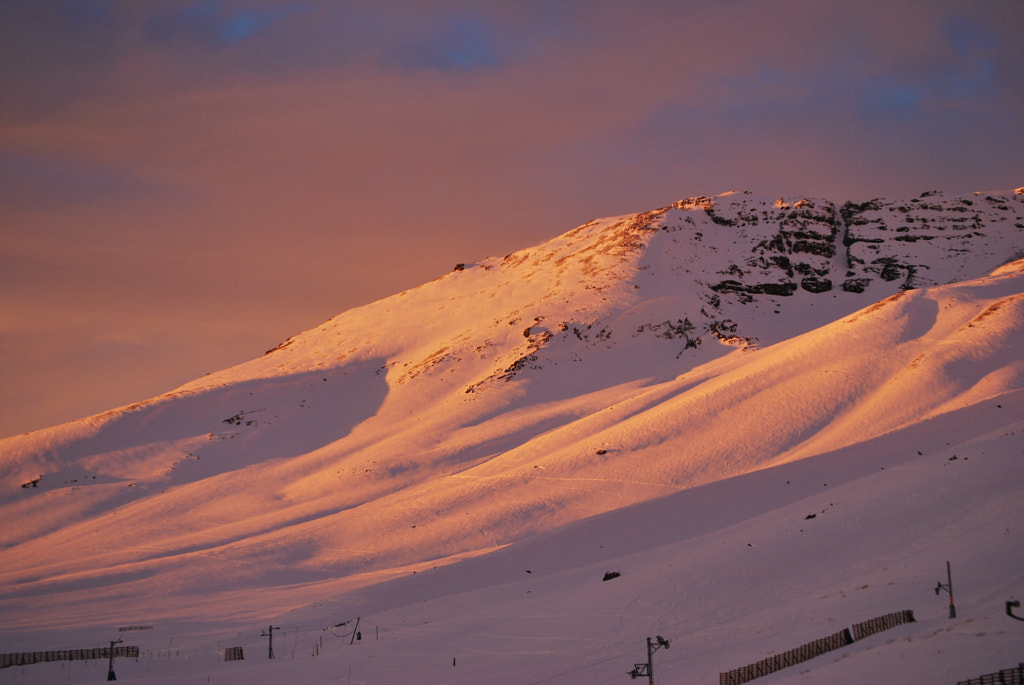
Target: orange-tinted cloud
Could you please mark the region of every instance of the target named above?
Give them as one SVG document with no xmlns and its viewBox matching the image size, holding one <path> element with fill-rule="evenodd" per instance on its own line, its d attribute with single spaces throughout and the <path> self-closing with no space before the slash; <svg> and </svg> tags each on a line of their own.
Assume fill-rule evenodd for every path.
<svg viewBox="0 0 1024 685">
<path fill-rule="evenodd" d="M 419 284 L 462 262 L 523 248 L 595 217 L 659 207 L 683 196 L 744 188 L 765 194 L 798 193 L 855 199 L 1019 185 L 1024 139 L 1024 50 L 1017 34 L 1024 21 L 1021 3 L 982 0 L 965 13 L 962 3 L 876 2 L 859 3 L 781 2 L 394 2 L 378 7 L 354 2 L 15 0 L 1 5 L 0 68 L 0 360 L 0 436 L 145 398 L 205 372 L 258 355 L 282 339 L 350 307 Z"/>
</svg>

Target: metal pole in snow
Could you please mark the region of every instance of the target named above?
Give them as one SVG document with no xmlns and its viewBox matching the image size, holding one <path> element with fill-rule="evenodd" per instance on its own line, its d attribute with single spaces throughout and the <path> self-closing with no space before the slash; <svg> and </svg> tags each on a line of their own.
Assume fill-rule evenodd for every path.
<svg viewBox="0 0 1024 685">
<path fill-rule="evenodd" d="M 943 590 L 949 594 L 949 618 L 951 619 L 956 618 L 956 612 L 954 602 L 951 575 L 950 561 L 947 561 L 947 582 L 946 586 L 938 582 L 935 589 L 936 596 Z"/>
<path fill-rule="evenodd" d="M 949 595 L 949 618 L 956 618 L 956 612 L 954 602 L 951 574 L 950 562 L 947 561 L 947 584 Z"/>
<path fill-rule="evenodd" d="M 272 643 L 272 639 L 273 631 L 276 629 L 280 630 L 280 627 L 276 627 L 269 624 L 267 632 L 263 632 L 261 636 L 268 636 L 268 659 L 275 659 Z"/>
<path fill-rule="evenodd" d="M 647 672 L 649 681 L 649 685 L 654 685 L 653 670 L 653 656 L 652 641 L 650 637 L 646 638 L 648 656 L 647 665 Z"/>
</svg>

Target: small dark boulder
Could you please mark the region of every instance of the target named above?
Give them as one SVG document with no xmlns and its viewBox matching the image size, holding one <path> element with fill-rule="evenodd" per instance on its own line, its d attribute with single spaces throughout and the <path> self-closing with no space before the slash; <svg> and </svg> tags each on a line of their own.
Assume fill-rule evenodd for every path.
<svg viewBox="0 0 1024 685">
<path fill-rule="evenodd" d="M 833 285 L 831 280 L 814 277 L 806 277 L 801 280 L 801 287 L 805 290 L 812 293 L 821 293 L 830 291 L 832 289 Z"/>
<path fill-rule="evenodd" d="M 871 282 L 871 278 L 850 278 L 843 282 L 842 286 L 842 290 L 846 292 L 857 293 L 863 293 L 867 286 Z"/>
<path fill-rule="evenodd" d="M 788 282 L 782 283 L 771 283 L 759 284 L 750 288 L 750 292 L 756 292 L 769 295 L 782 296 L 791 296 L 795 291 L 797 287 L 795 283 Z"/>
</svg>

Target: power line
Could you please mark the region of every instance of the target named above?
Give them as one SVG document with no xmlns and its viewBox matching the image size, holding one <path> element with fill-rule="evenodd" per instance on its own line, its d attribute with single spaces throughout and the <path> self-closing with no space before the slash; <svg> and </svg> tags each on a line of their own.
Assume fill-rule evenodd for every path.
<svg viewBox="0 0 1024 685">
<path fill-rule="evenodd" d="M 623 652 L 598 660 L 587 663 L 578 667 L 559 672 L 535 681 L 525 684 L 526 685 L 539 685 L 565 676 L 574 673 L 594 667 L 607 662 L 620 659 L 627 655 L 629 652 Z"/>
</svg>

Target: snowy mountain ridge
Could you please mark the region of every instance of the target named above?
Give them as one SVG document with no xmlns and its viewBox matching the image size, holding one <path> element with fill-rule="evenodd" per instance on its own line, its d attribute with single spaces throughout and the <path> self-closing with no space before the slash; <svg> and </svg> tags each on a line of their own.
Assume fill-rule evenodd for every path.
<svg viewBox="0 0 1024 685">
<path fill-rule="evenodd" d="M 100 597 L 104 622 L 154 620 L 250 621 L 334 596 L 378 597 L 375 610 L 404 605 L 380 594 L 387 583 L 432 567 L 481 569 L 554 539 L 562 550 L 573 546 L 559 531 L 595 530 L 596 521 L 631 521 L 647 507 L 696 518 L 659 536 L 607 533 L 616 554 L 674 545 L 705 545 L 720 527 L 702 518 L 712 512 L 738 526 L 787 507 L 853 508 L 866 521 L 878 492 L 899 492 L 883 468 L 919 470 L 918 459 L 982 444 L 1004 464 L 977 481 L 1007 490 L 1000 509 L 971 501 L 982 521 L 1013 519 L 1014 461 L 1024 423 L 1024 360 L 1019 342 L 1024 324 L 1024 195 L 1019 191 L 947 198 L 932 192 L 912 200 L 838 204 L 806 198 L 772 201 L 743 193 L 691 198 L 654 211 L 593 221 L 539 246 L 457 267 L 434 282 L 346 312 L 288 340 L 258 359 L 198 379 L 158 398 L 76 422 L 0 441 L 0 512 L 12 523 L 0 533 L 0 604 L 12 629 L 95 625 Z M 799 487 L 758 495 L 764 502 L 743 503 L 759 474 L 790 474 Z M 854 488 L 842 501 L 818 502 L 809 485 L 824 464 L 826 484 Z M 590 548 L 556 564 L 549 550 L 536 558 L 565 572 L 610 556 Z M 705 497 L 713 489 L 750 520 Z M 931 510 L 898 513 L 923 521 Z"/>
<path fill-rule="evenodd" d="M 762 332 L 773 342 L 781 338 L 761 329 L 749 308 L 735 309 L 760 295 L 778 299 L 800 293 L 867 293 L 875 300 L 915 287 L 947 284 L 983 275 L 1002 264 L 1024 256 L 1020 237 L 1024 229 L 1024 196 L 1019 190 L 1003 194 L 981 193 L 945 199 L 935 191 L 909 201 L 832 202 L 810 199 L 770 201 L 743 193 L 684 199 L 669 207 L 633 215 L 592 221 L 540 246 L 473 264 L 460 264 L 445 278 L 370 305 L 368 315 L 389 323 L 392 311 L 402 311 L 397 298 L 409 298 L 432 318 L 415 320 L 414 336 L 424 337 L 432 324 L 444 329 L 465 311 L 443 303 L 446 296 L 487 298 L 495 330 L 509 325 L 524 336 L 508 366 L 492 372 L 500 379 L 524 366 L 537 350 L 571 334 L 588 345 L 614 345 L 609 318 L 620 324 L 637 323 L 636 329 L 617 333 L 680 340 L 684 351 L 709 340 L 748 345 Z M 409 362 L 403 380 L 417 375 L 460 352 L 462 362 L 473 353 L 456 345 L 472 338 L 472 331 L 451 336 L 452 345 Z M 383 337 L 395 343 L 411 335 L 390 329 L 374 338 L 337 335 L 329 343 L 332 353 L 350 340 L 355 344 L 335 360 L 359 348 L 375 347 Z M 359 308 L 335 318 L 301 337 L 329 336 L 367 308 Z M 498 334 L 482 341 L 485 349 L 493 347 Z M 321 365 L 328 356 L 310 349 Z M 636 302 L 644 303 L 635 312 L 628 309 Z M 395 316 L 398 328 L 409 321 Z M 291 338 L 272 352 L 295 343 Z M 736 333 L 742 327 L 750 328 L 750 334 Z M 846 309 L 861 304 L 851 299 Z M 795 332 L 788 321 L 787 337 Z M 648 294 L 648 288 L 668 290 Z"/>
</svg>

